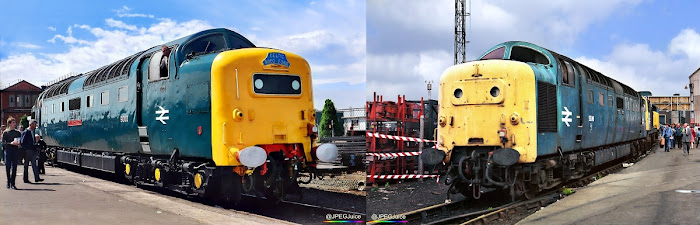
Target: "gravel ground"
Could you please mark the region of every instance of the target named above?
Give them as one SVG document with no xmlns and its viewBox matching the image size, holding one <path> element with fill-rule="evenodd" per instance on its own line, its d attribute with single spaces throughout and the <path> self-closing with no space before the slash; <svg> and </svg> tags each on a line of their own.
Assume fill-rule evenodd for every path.
<svg viewBox="0 0 700 225">
<path fill-rule="evenodd" d="M 317 179 L 312 180 L 310 184 L 300 184 L 301 187 L 306 188 L 310 188 L 327 191 L 334 192 L 350 194 L 361 196 L 366 196 L 365 187 L 366 174 L 364 171 L 362 171 L 349 174 L 344 174 L 336 175 L 332 177 L 326 175 L 323 180 Z"/>
<path fill-rule="evenodd" d="M 500 219 L 493 221 L 492 221 L 488 224 L 493 225 L 510 225 L 518 223 L 519 221 L 524 219 L 534 213 L 540 209 L 531 209 L 523 211 L 518 211 L 513 214 L 508 214 L 508 218 L 504 219 Z"/>
<path fill-rule="evenodd" d="M 376 188 L 368 188 L 367 200 L 367 209 L 368 215 L 373 214 L 398 214 L 410 211 L 445 202 L 448 186 L 443 184 L 437 184 L 434 179 L 425 179 L 422 182 L 417 180 L 399 183 L 389 183 L 388 187 L 383 183 Z M 465 198 L 458 194 L 452 196 L 452 201 Z"/>
</svg>

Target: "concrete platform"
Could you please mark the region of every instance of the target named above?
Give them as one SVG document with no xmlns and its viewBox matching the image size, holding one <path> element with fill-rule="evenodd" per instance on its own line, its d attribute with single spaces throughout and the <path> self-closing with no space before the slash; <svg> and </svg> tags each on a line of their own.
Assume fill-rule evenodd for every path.
<svg viewBox="0 0 700 225">
<path fill-rule="evenodd" d="M 684 156 L 681 150 L 675 149 L 665 153 L 662 148 L 658 150 L 630 167 L 624 169 L 618 173 L 609 175 L 582 188 L 576 189 L 576 193 L 548 206 L 528 217 L 518 223 L 523 225 L 536 224 L 700 224 L 700 149 L 691 149 L 689 156 Z"/>
<path fill-rule="evenodd" d="M 116 183 L 56 168 L 46 167 L 46 174 L 41 176 L 45 181 L 32 184 L 25 184 L 22 180 L 22 169 L 20 164 L 16 181 L 18 190 L 5 189 L 6 179 L 4 163 L 0 169 L 0 224 L 6 225 L 13 224 L 188 224 L 289 224 L 289 222 L 238 211 L 224 209 L 201 204 L 180 198 L 168 196 L 131 186 Z"/>
</svg>

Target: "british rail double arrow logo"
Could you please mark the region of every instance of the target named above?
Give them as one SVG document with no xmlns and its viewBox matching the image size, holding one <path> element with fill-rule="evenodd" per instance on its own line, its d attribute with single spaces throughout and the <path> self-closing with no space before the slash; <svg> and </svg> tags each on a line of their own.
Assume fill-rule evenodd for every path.
<svg viewBox="0 0 700 225">
<path fill-rule="evenodd" d="M 155 119 L 159 121 L 164 125 L 166 124 L 165 120 L 169 120 L 169 116 L 166 116 L 164 115 L 169 113 L 169 110 L 167 110 L 160 106 L 157 106 L 161 109 L 155 112 L 156 114 L 160 114 L 159 116 L 155 118 Z"/>
<path fill-rule="evenodd" d="M 567 107 L 564 107 L 565 111 L 562 111 L 562 115 L 566 116 L 563 119 L 562 117 L 562 122 L 565 122 L 568 128 L 569 126 L 570 128 L 570 124 L 568 123 L 572 122 L 572 118 L 569 117 L 572 115 L 572 112 L 569 111 Z"/>
</svg>

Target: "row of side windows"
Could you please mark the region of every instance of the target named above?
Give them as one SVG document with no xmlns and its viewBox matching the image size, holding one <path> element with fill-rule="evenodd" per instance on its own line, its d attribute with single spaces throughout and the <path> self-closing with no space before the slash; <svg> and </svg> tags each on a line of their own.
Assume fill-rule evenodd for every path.
<svg viewBox="0 0 700 225">
<path fill-rule="evenodd" d="M 56 103 L 52 104 L 50 111 L 47 107 L 49 106 L 44 106 L 42 111 L 44 115 L 51 113 L 61 112 L 65 112 L 65 102 L 61 102 L 57 110 Z M 118 102 L 127 102 L 129 98 L 128 97 L 128 86 L 123 86 L 118 89 Z M 81 97 L 75 97 L 77 98 L 70 99 L 68 105 L 68 110 L 79 110 L 81 107 Z M 106 106 L 110 104 L 109 89 L 100 93 L 100 105 Z M 94 99 L 94 95 L 88 95 L 85 97 L 86 101 L 86 108 L 91 108 L 95 106 Z"/>
<path fill-rule="evenodd" d="M 630 111 L 636 112 L 641 110 L 639 104 L 632 101 L 628 98 L 624 98 L 617 97 L 617 103 L 616 108 L 621 109 L 632 110 Z M 605 94 L 601 92 L 598 92 L 598 102 L 600 106 L 605 106 Z M 595 101 L 594 97 L 594 93 L 592 89 L 588 89 L 588 103 L 592 105 Z M 608 95 L 608 107 L 613 107 L 613 97 L 612 95 Z"/>
</svg>

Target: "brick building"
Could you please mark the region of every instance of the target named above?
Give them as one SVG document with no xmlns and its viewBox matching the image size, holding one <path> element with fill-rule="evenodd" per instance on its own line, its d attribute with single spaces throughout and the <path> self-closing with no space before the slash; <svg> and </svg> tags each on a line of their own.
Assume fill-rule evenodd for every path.
<svg viewBox="0 0 700 225">
<path fill-rule="evenodd" d="M 22 80 L 1 90 L 0 91 L 0 119 L 1 117 L 0 124 L 5 124 L 8 117 L 11 116 L 19 120 L 24 115 L 31 116 L 31 111 L 32 107 L 35 103 L 38 96 L 41 92 L 40 88 L 26 81 Z"/>
</svg>

